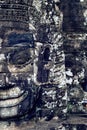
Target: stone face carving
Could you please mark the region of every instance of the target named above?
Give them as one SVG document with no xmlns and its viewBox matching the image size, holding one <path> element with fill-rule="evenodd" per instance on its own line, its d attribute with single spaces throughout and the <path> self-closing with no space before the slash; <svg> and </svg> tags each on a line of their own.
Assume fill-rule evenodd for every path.
<svg viewBox="0 0 87 130">
<path fill-rule="evenodd" d="M 44 0 L 7 0 L 2 0 L 0 3 L 0 119 L 4 119 L 16 117 L 31 117 L 32 115 L 38 117 L 45 117 L 46 120 L 50 120 L 54 116 L 65 118 L 67 114 L 71 116 L 67 119 L 65 123 L 65 128 L 61 126 L 56 127 L 59 129 L 87 129 L 81 125 L 80 126 L 76 124 L 84 124 L 84 118 L 78 119 L 77 115 L 74 119 L 71 115 L 74 114 L 80 114 L 85 115 L 87 112 L 87 46 L 86 48 L 87 36 L 86 32 L 87 30 L 87 6 L 86 8 L 87 2 L 86 0 Z M 56 126 L 51 129 L 55 129 Z"/>
<path fill-rule="evenodd" d="M 18 116 L 22 116 L 26 114 L 31 115 L 31 110 L 35 111 L 35 114 L 42 117 L 49 116 L 59 115 L 61 116 L 65 115 L 67 111 L 66 106 L 66 100 L 67 94 L 65 80 L 65 69 L 64 60 L 63 43 L 63 39 L 61 31 L 61 26 L 60 19 L 62 22 L 62 14 L 59 10 L 54 1 L 48 2 L 48 4 L 45 2 L 43 0 L 41 4 L 40 1 L 38 6 L 33 0 L 32 6 L 28 5 L 29 1 L 20 1 L 20 5 L 17 0 L 15 4 L 13 1 L 9 1 L 9 3 L 4 2 L 0 3 L 1 5 L 0 9 L 1 13 L 0 24 L 0 76 L 0 118 L 4 118 Z M 58 12 L 58 17 L 56 12 L 56 11 Z M 57 94 L 59 90 L 60 94 Z M 27 5 L 26 6 L 26 2 L 28 2 Z M 50 11 L 52 12 L 50 15 Z M 24 4 L 21 3 L 24 2 Z"/>
<path fill-rule="evenodd" d="M 34 83 L 33 78 L 34 71 L 33 67 L 34 63 L 33 41 L 33 37 L 28 35 L 32 35 L 30 34 L 22 31 L 22 32 L 10 31 L 9 30 L 5 32 L 8 34 L 4 34 L 4 39 L 2 39 L 0 51 L 0 82 L 0 117 L 9 117 L 21 115 L 30 109 L 31 109 L 35 102 L 38 96 L 37 96 L 39 89 Z"/>
</svg>

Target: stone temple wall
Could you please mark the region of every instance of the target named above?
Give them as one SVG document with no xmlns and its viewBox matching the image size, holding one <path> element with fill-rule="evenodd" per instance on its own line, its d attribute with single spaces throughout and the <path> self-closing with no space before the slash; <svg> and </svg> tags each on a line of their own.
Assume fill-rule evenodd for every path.
<svg viewBox="0 0 87 130">
<path fill-rule="evenodd" d="M 53 0 L 49 1 L 39 1 L 34 0 L 32 6 L 29 10 L 30 18 L 30 30 L 35 33 L 34 34 L 35 40 L 41 43 L 45 46 L 50 46 L 50 53 L 49 60 L 50 60 L 48 68 L 50 68 L 48 83 L 44 84 L 42 84 L 42 93 L 41 97 L 42 103 L 41 108 L 37 108 L 37 110 L 41 111 L 42 115 L 41 116 L 46 118 L 47 115 L 47 118 L 52 117 L 58 115 L 61 117 L 65 116 L 67 111 L 66 105 L 67 101 L 67 92 L 66 83 L 65 78 L 66 80 L 65 71 L 65 58 L 63 46 L 63 34 L 62 27 L 63 15 L 56 3 L 57 2 Z M 42 72 L 43 78 L 44 76 Z"/>
<path fill-rule="evenodd" d="M 18 0 L 14 1 L 8 0 L 9 1 L 2 0 L 4 1 L 0 1 L 0 36 L 1 40 L 0 44 L 1 48 L 0 53 L 1 57 L 0 64 L 0 71 L 1 75 L 0 77 L 1 83 L 0 91 L 1 89 L 0 96 L 0 118 L 7 118 L 15 116 L 23 116 L 25 113 L 30 112 L 26 115 L 34 115 L 34 116 L 47 118 L 48 120 L 55 116 L 66 117 L 67 109 L 67 89 L 66 85 L 65 64 L 65 58 L 63 44 L 63 32 L 62 28 L 63 18 L 63 14 L 58 5 L 57 4 L 61 1 L 47 0 L 43 1 L 36 0 L 30 1 L 32 0 L 24 1 L 25 0 L 20 1 Z M 12 102 L 13 99 L 16 103 Z M 33 113 L 30 111 L 34 111 Z M 7 68 L 4 67 L 7 66 Z M 13 89 L 13 94 L 12 92 Z M 24 104 L 24 109 L 23 107 Z"/>
<path fill-rule="evenodd" d="M 86 35 L 87 23 L 86 16 L 87 8 L 86 10 L 87 1 L 85 0 L 81 1 L 73 1 L 72 3 L 69 1 L 68 7 L 67 11 L 70 10 L 67 14 L 64 10 L 64 20 L 65 21 L 63 25 L 63 29 L 65 33 L 64 34 L 64 46 L 66 61 L 65 59 L 66 73 L 67 80 L 66 81 L 68 89 L 69 103 L 68 101 L 69 105 L 68 108 L 70 113 L 76 113 L 81 114 L 86 113 L 86 104 L 87 100 L 86 79 L 87 75 L 86 68 L 86 62 L 87 57 L 86 54 L 87 52 L 86 47 L 87 33 Z M 68 20 L 68 26 L 66 20 Z"/>
<path fill-rule="evenodd" d="M 15 117 L 16 121 L 20 127 L 16 129 L 19 130 L 23 124 L 25 130 L 29 129 L 36 130 L 34 129 L 47 130 L 86 130 L 87 128 L 87 74 L 87 27 L 87 0 L 32 0 L 20 0 L 22 1 L 17 0 L 13 2 L 12 0 L 2 0 L 0 3 L 0 35 L 1 39 L 0 44 L 0 57 L 3 53 L 3 56 L 0 60 L 0 85 L 2 82 L 2 76 L 3 78 L 3 82 L 6 81 L 4 85 L 0 86 L 0 120 L 4 119 L 6 122 L 0 121 L 1 129 L 3 129 L 4 123 L 6 128 L 10 130 L 10 126 L 14 129 L 14 118 L 12 117 L 12 113 Z M 24 93 L 28 95 L 22 103 L 19 103 L 16 109 L 11 109 L 12 105 L 12 102 L 8 103 L 9 97 L 13 98 L 16 92 L 19 94 L 23 92 L 25 89 Z M 25 63 L 23 67 L 22 64 L 17 71 L 17 67 L 15 58 L 17 58 L 14 54 L 21 50 L 22 50 L 21 55 L 25 54 L 21 61 L 25 59 L 27 54 L 31 59 L 33 56 L 33 62 L 27 62 L 29 68 L 27 68 Z M 11 59 L 11 63 L 15 59 L 14 67 L 13 71 L 9 65 L 8 66 L 6 71 L 5 67 L 9 57 L 10 53 L 8 53 L 10 49 L 13 49 L 11 56 L 15 57 Z M 16 38 L 23 38 L 19 40 L 23 45 L 19 46 L 11 44 L 17 42 Z M 18 80 L 19 80 L 23 88 L 19 89 L 20 87 L 16 86 L 17 90 L 15 90 L 15 84 L 11 84 L 14 80 L 18 86 L 19 84 Z M 17 33 L 18 37 L 15 36 L 14 40 L 9 37 Z M 27 46 L 25 45 L 26 41 L 32 43 Z M 16 115 L 21 120 L 19 121 L 17 120 Z M 8 85 L 5 87 L 6 83 L 10 83 L 10 85 Z M 7 70 L 10 70 L 9 76 L 7 71 Z M 4 104 L 3 96 L 6 100 Z M 16 47 L 19 47 L 19 50 L 16 50 Z M 1 72 L 3 67 L 5 70 Z M 13 95 L 10 91 L 13 90 Z M 42 128 L 40 123 L 42 123 L 43 128 Z M 24 33 L 22 37 L 22 32 Z M 29 40 L 24 40 L 27 38 Z M 3 76 L 4 72 L 6 74 Z M 44 121 L 49 121 L 48 123 Z M 23 69 L 20 69 L 22 66 Z M 13 75 L 11 72 L 14 72 Z M 12 35 L 8 34 L 12 33 Z M 35 123 L 38 121 L 39 123 Z M 20 55 L 17 56 L 20 57 Z"/>
</svg>

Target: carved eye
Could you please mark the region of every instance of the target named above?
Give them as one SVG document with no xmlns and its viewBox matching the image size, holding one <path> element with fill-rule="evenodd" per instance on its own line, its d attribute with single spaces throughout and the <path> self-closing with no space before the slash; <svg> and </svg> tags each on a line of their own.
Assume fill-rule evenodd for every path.
<svg viewBox="0 0 87 130">
<path fill-rule="evenodd" d="M 19 66 L 24 64 L 30 60 L 31 59 L 31 55 L 29 51 L 29 50 L 24 51 L 26 50 L 22 51 L 16 52 L 13 53 L 10 53 L 9 59 L 9 63 L 15 65 Z"/>
</svg>

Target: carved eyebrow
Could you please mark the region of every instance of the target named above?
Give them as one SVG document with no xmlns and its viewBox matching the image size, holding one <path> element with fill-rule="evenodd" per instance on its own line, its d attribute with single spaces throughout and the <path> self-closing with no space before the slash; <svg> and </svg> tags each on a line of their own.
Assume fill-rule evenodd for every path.
<svg viewBox="0 0 87 130">
<path fill-rule="evenodd" d="M 16 46 L 20 44 L 24 46 L 34 47 L 34 39 L 32 34 L 30 33 L 16 34 L 18 33 L 12 33 L 8 35 L 8 45 L 11 46 Z"/>
</svg>

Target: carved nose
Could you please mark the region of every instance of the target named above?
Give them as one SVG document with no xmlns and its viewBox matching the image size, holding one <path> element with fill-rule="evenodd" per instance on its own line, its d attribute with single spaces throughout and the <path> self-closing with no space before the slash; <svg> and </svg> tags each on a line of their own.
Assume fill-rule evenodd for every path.
<svg viewBox="0 0 87 130">
<path fill-rule="evenodd" d="M 4 54 L 0 54 L 0 73 L 9 73 L 8 66 L 8 64 L 6 58 Z"/>
<path fill-rule="evenodd" d="M 8 64 L 7 61 L 7 60 L 4 54 L 0 54 L 0 88 L 5 85 L 9 83 L 10 71 L 9 73 L 8 65 L 6 64 Z"/>
<path fill-rule="evenodd" d="M 2 62 L 1 64 L 0 62 L 0 73 L 9 73 L 9 71 L 6 63 Z"/>
<path fill-rule="evenodd" d="M 9 82 L 9 77 L 8 79 L 9 75 L 6 73 L 1 73 L 0 76 L 0 88 L 6 86 Z"/>
</svg>

